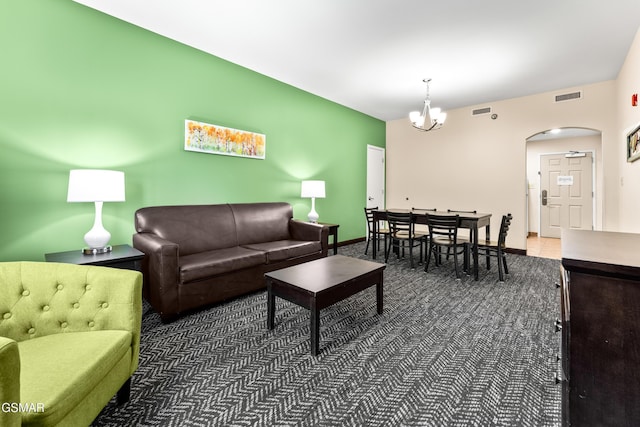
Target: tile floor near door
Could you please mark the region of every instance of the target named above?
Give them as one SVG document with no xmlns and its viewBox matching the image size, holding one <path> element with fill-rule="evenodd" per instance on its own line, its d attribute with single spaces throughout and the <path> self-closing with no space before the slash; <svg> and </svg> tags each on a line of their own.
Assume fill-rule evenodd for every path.
<svg viewBox="0 0 640 427">
<path fill-rule="evenodd" d="M 545 258 L 561 259 L 561 242 L 559 238 L 547 238 L 535 236 L 527 237 L 527 255 Z"/>
</svg>

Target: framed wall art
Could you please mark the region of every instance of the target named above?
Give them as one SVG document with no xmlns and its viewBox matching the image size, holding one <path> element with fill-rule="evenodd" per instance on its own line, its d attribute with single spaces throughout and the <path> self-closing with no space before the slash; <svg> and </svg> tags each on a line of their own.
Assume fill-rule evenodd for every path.
<svg viewBox="0 0 640 427">
<path fill-rule="evenodd" d="M 627 162 L 632 162 L 640 158 L 640 124 L 636 125 L 632 131 L 627 134 L 626 138 L 626 142 Z"/>
<path fill-rule="evenodd" d="M 231 156 L 252 158 L 257 159 L 265 159 L 266 149 L 266 136 L 262 134 L 246 131 L 190 120 L 185 120 L 185 136 L 184 149 L 190 151 Z"/>
</svg>

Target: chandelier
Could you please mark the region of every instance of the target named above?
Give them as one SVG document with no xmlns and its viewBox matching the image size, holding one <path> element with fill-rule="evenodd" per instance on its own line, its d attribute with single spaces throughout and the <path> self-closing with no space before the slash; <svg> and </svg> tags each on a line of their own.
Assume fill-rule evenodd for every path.
<svg viewBox="0 0 640 427">
<path fill-rule="evenodd" d="M 421 131 L 429 131 L 439 129 L 444 123 L 446 119 L 446 113 L 442 112 L 440 108 L 432 108 L 431 103 L 429 89 L 431 79 L 423 79 L 423 81 L 427 86 L 426 97 L 424 101 L 424 106 L 422 112 L 414 111 L 409 114 L 409 117 L 413 127 Z"/>
</svg>

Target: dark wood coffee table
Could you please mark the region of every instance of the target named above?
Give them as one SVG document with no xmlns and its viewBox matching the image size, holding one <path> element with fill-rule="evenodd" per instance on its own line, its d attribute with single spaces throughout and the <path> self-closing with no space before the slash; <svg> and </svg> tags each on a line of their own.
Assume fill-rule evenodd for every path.
<svg viewBox="0 0 640 427">
<path fill-rule="evenodd" d="M 265 274 L 267 289 L 267 325 L 269 329 L 274 329 L 275 307 L 275 296 L 292 302 L 310 310 L 311 342 L 311 353 L 316 356 L 319 352 L 319 320 L 320 310 L 345 299 L 376 284 L 377 313 L 382 315 L 383 309 L 383 271 L 386 265 L 339 255 L 329 257 L 316 260 L 271 272 Z"/>
</svg>

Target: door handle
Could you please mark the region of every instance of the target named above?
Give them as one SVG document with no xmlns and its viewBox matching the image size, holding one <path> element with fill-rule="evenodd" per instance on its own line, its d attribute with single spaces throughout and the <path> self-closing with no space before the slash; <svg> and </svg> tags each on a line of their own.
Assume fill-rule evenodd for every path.
<svg viewBox="0 0 640 427">
<path fill-rule="evenodd" d="M 369 202 L 370 201 L 374 200 L 374 198 L 370 196 L 368 198 Z"/>
<path fill-rule="evenodd" d="M 545 206 L 547 205 L 547 190 L 542 190 L 541 195 L 542 199 L 541 200 L 542 205 Z"/>
</svg>

